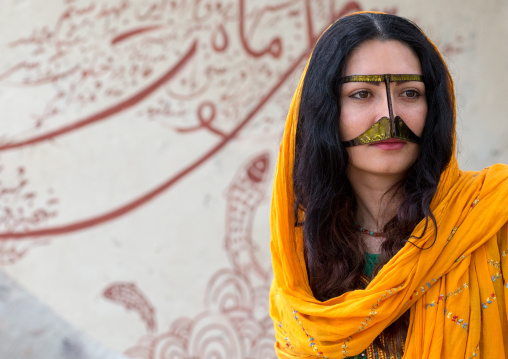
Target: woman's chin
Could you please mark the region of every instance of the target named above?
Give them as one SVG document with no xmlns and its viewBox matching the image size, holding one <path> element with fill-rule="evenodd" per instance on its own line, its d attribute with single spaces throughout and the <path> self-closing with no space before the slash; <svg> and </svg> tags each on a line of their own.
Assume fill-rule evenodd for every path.
<svg viewBox="0 0 508 359">
<path fill-rule="evenodd" d="M 395 176 L 404 177 L 407 172 L 416 160 L 418 155 L 418 145 L 410 143 L 406 143 L 400 150 L 387 150 L 378 146 L 369 145 L 368 147 L 355 149 L 349 152 L 350 170 L 352 174 L 356 173 L 360 175 Z"/>
</svg>

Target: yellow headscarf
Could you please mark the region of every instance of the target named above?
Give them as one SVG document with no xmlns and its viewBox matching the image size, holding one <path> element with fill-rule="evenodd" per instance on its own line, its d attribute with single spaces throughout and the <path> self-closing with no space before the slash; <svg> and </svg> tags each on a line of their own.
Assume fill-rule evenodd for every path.
<svg viewBox="0 0 508 359">
<path fill-rule="evenodd" d="M 276 169 L 273 188 L 271 218 L 271 247 L 274 276 L 270 296 L 270 315 L 274 321 L 276 334 L 276 352 L 279 358 L 344 358 L 357 355 L 366 349 L 385 328 L 410 308 L 410 324 L 406 341 L 404 358 L 470 358 L 483 356 L 487 358 L 504 358 L 508 353 L 508 335 L 507 308 L 508 285 L 503 279 L 508 273 L 508 167 L 496 164 L 479 172 L 464 172 L 459 170 L 455 155 L 442 175 L 431 205 L 438 226 L 437 240 L 430 249 L 422 250 L 408 243 L 382 268 L 365 290 L 355 290 L 324 302 L 315 299 L 308 282 L 303 247 L 302 230 L 294 226 L 294 198 L 292 176 L 295 148 L 295 138 L 301 94 L 307 67 L 302 75 L 288 114 Z M 422 248 L 430 247 L 435 237 L 435 229 L 430 225 L 422 239 L 410 239 L 414 244 Z M 414 230 L 415 236 L 422 233 L 426 221 L 421 221 Z"/>
</svg>

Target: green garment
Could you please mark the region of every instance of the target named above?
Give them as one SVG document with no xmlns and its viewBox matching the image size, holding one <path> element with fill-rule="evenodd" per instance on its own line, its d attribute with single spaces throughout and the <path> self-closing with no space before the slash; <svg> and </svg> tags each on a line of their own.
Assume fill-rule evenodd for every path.
<svg viewBox="0 0 508 359">
<path fill-rule="evenodd" d="M 378 263 L 379 261 L 379 254 L 374 254 L 366 253 L 366 262 L 364 272 L 365 276 L 366 275 L 370 278 L 372 274 L 374 269 Z"/>
</svg>

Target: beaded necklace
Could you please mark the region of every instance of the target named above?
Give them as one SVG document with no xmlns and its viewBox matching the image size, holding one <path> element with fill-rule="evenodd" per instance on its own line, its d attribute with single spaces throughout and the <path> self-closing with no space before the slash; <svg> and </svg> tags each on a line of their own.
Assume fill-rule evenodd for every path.
<svg viewBox="0 0 508 359">
<path fill-rule="evenodd" d="M 374 237 L 384 237 L 384 232 L 377 232 L 366 229 L 362 227 L 357 223 L 356 224 L 358 229 L 361 233 Z"/>
</svg>

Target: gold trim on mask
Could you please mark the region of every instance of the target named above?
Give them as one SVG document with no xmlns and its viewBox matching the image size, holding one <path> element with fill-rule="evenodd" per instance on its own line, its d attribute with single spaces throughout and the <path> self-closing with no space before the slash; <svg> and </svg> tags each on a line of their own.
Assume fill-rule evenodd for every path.
<svg viewBox="0 0 508 359">
<path fill-rule="evenodd" d="M 341 142 L 345 147 L 349 147 L 358 145 L 369 144 L 389 139 L 397 139 L 409 142 L 419 143 L 419 138 L 403 121 L 399 116 L 396 116 L 394 120 L 394 131 L 392 131 L 392 121 L 387 117 L 383 117 L 375 123 L 366 131 L 357 137 L 349 141 Z"/>
<path fill-rule="evenodd" d="M 416 81 L 423 82 L 423 76 L 415 74 L 386 74 L 382 75 L 353 75 L 340 78 L 341 83 L 356 82 L 384 82 L 387 77 L 389 82 L 399 82 Z"/>
<path fill-rule="evenodd" d="M 409 142 L 418 143 L 420 139 L 405 123 L 400 116 L 394 117 L 390 89 L 390 82 L 399 82 L 416 81 L 423 82 L 423 76 L 416 74 L 385 74 L 381 75 L 353 75 L 339 78 L 341 83 L 356 82 L 385 82 L 389 114 L 389 117 L 383 117 L 374 124 L 362 134 L 351 140 L 342 142 L 345 147 L 349 147 L 358 145 L 369 144 L 389 139 L 397 139 Z"/>
</svg>

